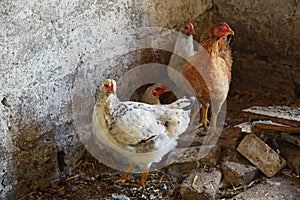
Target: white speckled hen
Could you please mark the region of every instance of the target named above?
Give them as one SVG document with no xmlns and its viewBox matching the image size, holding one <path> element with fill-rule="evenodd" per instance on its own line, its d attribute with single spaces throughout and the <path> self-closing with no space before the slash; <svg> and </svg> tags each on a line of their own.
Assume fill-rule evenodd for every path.
<svg viewBox="0 0 300 200">
<path fill-rule="evenodd" d="M 133 170 L 135 165 L 139 166 L 144 172 L 139 186 L 145 186 L 148 170 L 153 162 L 159 162 L 165 154 L 174 149 L 177 143 L 177 138 L 188 128 L 190 120 L 190 105 L 194 103 L 195 97 L 188 99 L 184 98 L 167 105 L 152 105 L 130 101 L 120 101 L 116 95 L 116 82 L 112 79 L 107 79 L 101 85 L 99 97 L 94 107 L 93 118 L 93 132 L 96 140 L 103 146 L 121 155 L 129 160 L 133 164 L 119 180 L 127 180 L 131 170 Z M 187 108 L 185 111 L 183 108 Z"/>
</svg>

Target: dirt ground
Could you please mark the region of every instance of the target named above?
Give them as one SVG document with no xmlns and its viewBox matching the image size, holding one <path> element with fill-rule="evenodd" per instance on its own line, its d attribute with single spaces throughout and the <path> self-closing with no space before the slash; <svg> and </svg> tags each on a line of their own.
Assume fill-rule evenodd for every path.
<svg viewBox="0 0 300 200">
<path fill-rule="evenodd" d="M 188 176 L 191 170 L 182 171 L 167 167 L 150 173 L 147 179 L 147 184 L 145 188 L 139 189 L 123 185 L 125 184 L 118 185 L 111 181 L 103 179 L 110 177 L 117 177 L 122 173 L 100 163 L 86 151 L 83 156 L 73 168 L 72 173 L 36 191 L 33 191 L 20 199 L 70 199 L 122 199 L 126 200 L 126 196 L 132 199 L 182 199 L 180 195 L 180 187 L 185 177 Z M 226 124 L 221 137 L 218 142 L 222 150 L 220 161 L 226 156 L 234 154 L 238 155 L 235 149 L 241 135 L 240 130 L 233 127 L 238 124 L 250 120 L 248 116 L 240 110 L 255 105 L 267 106 L 272 105 L 282 105 L 291 106 L 300 105 L 300 102 L 288 101 L 284 98 L 276 98 L 254 93 L 248 94 L 235 91 L 230 93 L 227 102 Z M 217 195 L 217 199 L 229 199 L 238 194 L 246 190 L 250 192 L 249 197 L 251 197 L 251 189 L 263 182 L 264 175 L 260 174 L 250 185 L 238 188 L 226 187 L 220 189 Z M 290 175 L 288 176 L 280 173 L 275 177 L 279 179 L 286 178 L 300 189 L 299 179 Z M 281 185 L 282 199 L 289 199 L 285 191 L 288 191 L 288 185 Z M 141 174 L 131 174 L 133 181 L 140 180 Z M 253 196 L 257 191 L 253 189 Z M 125 196 L 117 196 L 119 195 L 127 195 Z"/>
</svg>

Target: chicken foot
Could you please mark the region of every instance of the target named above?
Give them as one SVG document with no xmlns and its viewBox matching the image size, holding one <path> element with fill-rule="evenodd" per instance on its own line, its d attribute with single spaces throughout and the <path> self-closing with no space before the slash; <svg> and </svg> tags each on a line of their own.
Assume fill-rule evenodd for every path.
<svg viewBox="0 0 300 200">
<path fill-rule="evenodd" d="M 133 170 L 136 166 L 135 164 L 131 164 L 126 171 L 121 177 L 117 178 L 107 178 L 103 180 L 111 180 L 116 182 L 114 183 L 124 183 L 123 187 L 124 186 L 128 186 L 137 188 L 141 188 L 145 186 L 146 184 L 147 177 L 149 172 L 149 168 L 145 169 L 142 175 L 141 181 L 137 183 L 125 183 L 126 181 L 130 181 L 130 175 Z"/>
<path fill-rule="evenodd" d="M 136 165 L 132 164 L 131 164 L 126 171 L 121 177 L 112 177 L 104 178 L 101 180 L 108 181 L 114 181 L 116 183 L 129 181 L 131 180 L 129 176 L 130 176 L 131 172 L 132 172 Z"/>
<path fill-rule="evenodd" d="M 132 172 L 136 165 L 135 164 L 131 164 L 126 171 L 121 177 L 115 179 L 116 184 L 117 183 L 122 182 L 129 181 L 131 180 L 129 176 L 130 176 L 131 172 Z"/>
</svg>

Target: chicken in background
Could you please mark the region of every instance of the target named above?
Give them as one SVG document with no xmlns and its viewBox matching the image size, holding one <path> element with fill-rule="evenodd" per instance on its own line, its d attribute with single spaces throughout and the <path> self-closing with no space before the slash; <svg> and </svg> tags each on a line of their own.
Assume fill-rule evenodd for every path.
<svg viewBox="0 0 300 200">
<path fill-rule="evenodd" d="M 136 165 L 144 171 L 140 183 L 132 186 L 141 187 L 145 186 L 148 172 L 152 163 L 161 161 L 162 157 L 173 149 L 174 149 L 177 143 L 178 136 L 182 134 L 189 127 L 190 119 L 191 105 L 195 102 L 195 97 L 191 97 L 190 99 L 182 98 L 170 104 L 164 105 L 152 105 L 130 101 L 120 101 L 116 95 L 116 82 L 112 79 L 107 79 L 101 84 L 99 97 L 94 107 L 93 118 L 93 133 L 98 144 L 114 152 L 129 160 L 132 164 L 124 175 L 119 178 L 117 182 L 129 180 L 129 175 Z"/>
<path fill-rule="evenodd" d="M 207 128 L 207 120 L 208 110 L 211 104 L 211 121 L 212 131 L 216 133 L 217 123 L 217 118 L 223 104 L 227 97 L 231 80 L 231 73 L 232 59 L 231 52 L 229 45 L 230 40 L 234 33 L 230 27 L 226 22 L 220 22 L 208 28 L 206 32 L 203 33 L 200 41 L 202 48 L 199 46 L 198 52 L 188 60 L 183 69 L 183 75 L 189 82 L 195 91 L 196 96 L 198 100 L 202 105 L 200 112 L 200 121 L 198 127 L 202 127 Z"/>
<path fill-rule="evenodd" d="M 153 85 L 148 87 L 145 92 L 142 98 L 142 102 L 149 104 L 155 105 L 156 104 L 161 104 L 160 99 L 161 96 L 167 92 L 171 92 L 171 90 L 162 84 L 161 83 L 157 83 Z"/>
<path fill-rule="evenodd" d="M 183 26 L 181 30 L 182 34 L 181 34 L 177 37 L 173 52 L 173 53 L 170 58 L 168 65 L 168 77 L 175 83 L 177 82 L 182 73 L 184 64 L 185 64 L 186 60 L 185 58 L 189 58 L 197 53 L 194 49 L 194 43 L 193 36 L 195 33 L 194 27 L 192 23 L 188 23 L 184 26 Z"/>
</svg>

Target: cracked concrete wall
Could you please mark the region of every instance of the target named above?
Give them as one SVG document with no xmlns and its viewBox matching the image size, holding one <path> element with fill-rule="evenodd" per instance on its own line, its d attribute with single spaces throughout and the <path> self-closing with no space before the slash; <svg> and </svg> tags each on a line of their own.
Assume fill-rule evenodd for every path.
<svg viewBox="0 0 300 200">
<path fill-rule="evenodd" d="M 139 52 L 127 53 L 128 45 L 135 40 L 129 37 L 128 41 L 122 41 L 124 30 L 147 26 L 177 27 L 187 20 L 195 20 L 212 6 L 212 1 L 205 1 L 187 0 L 184 4 L 180 1 L 157 1 L 127 0 L 123 1 L 113 0 L 90 1 L 82 0 L 49 0 L 43 1 L 37 0 L 15 1 L 0 1 L 0 86 L 0 178 L 0 199 L 14 199 L 50 182 L 66 173 L 71 173 L 72 164 L 80 157 L 83 147 L 76 133 L 74 122 L 72 116 L 72 91 L 78 69 L 86 67 L 95 71 L 95 75 L 91 77 L 97 86 L 104 77 L 118 77 L 131 65 L 135 65 L 141 62 L 143 52 Z M 169 41 L 171 46 L 175 42 Z M 156 12 L 160 13 L 157 17 Z"/>
<path fill-rule="evenodd" d="M 112 38 L 111 33 L 134 27 L 142 24 L 143 17 L 139 13 L 139 9 L 133 9 L 135 2 L 129 1 L 49 1 L 0 1 L 1 25 L 0 49 L 1 55 L 0 59 L 1 90 L 0 94 L 1 106 L 1 143 L 0 174 L 2 178 L 0 189 L 1 199 L 13 198 L 26 193 L 59 177 L 60 173 L 68 172 L 73 163 L 79 156 L 82 145 L 75 133 L 71 109 L 72 99 L 71 92 L 77 67 L 88 58 L 94 58 L 88 62 L 92 64 L 101 64 L 102 60 L 123 54 L 121 49 L 126 49 L 125 44 L 117 38 Z M 118 62 L 126 63 L 129 58 L 125 56 L 123 60 L 117 61 L 111 60 L 110 65 L 118 66 Z M 110 40 L 120 45 L 120 49 L 107 45 Z M 108 66 L 104 65 L 102 71 Z"/>
</svg>

